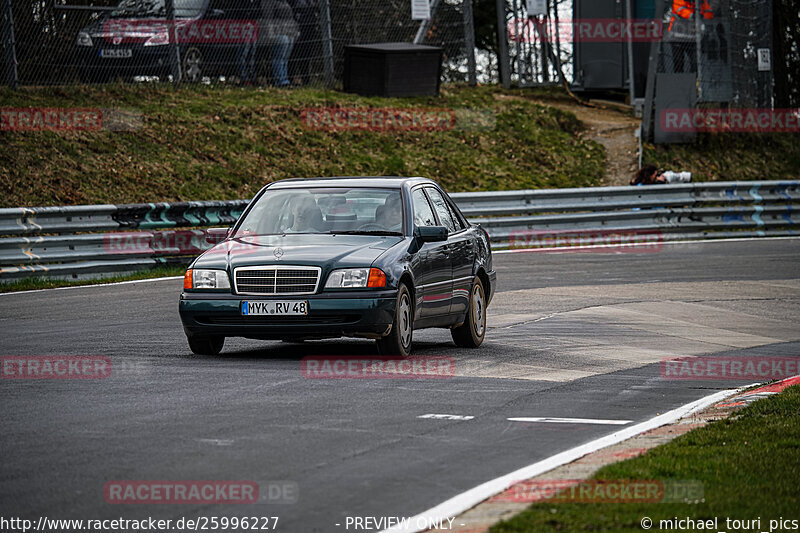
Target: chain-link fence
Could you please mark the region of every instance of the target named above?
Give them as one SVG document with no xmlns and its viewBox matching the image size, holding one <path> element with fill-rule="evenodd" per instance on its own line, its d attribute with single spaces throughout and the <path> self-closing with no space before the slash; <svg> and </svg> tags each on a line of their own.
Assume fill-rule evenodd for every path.
<svg viewBox="0 0 800 533">
<path fill-rule="evenodd" d="M 664 4 L 664 35 L 661 45 L 657 72 L 668 74 L 692 74 L 697 76 L 697 102 L 723 103 L 744 107 L 767 107 L 771 105 L 771 95 L 772 3 L 768 0 L 704 0 L 696 2 L 681 0 L 667 0 Z"/>
<path fill-rule="evenodd" d="M 282 86 L 316 84 L 336 85 L 341 82 L 346 44 L 401 42 L 443 47 L 443 81 L 466 81 L 475 79 L 471 0 L 443 0 L 432 3 L 428 20 L 412 17 L 412 0 L 93 0 L 90 5 L 83 0 L 0 0 L 3 11 L 3 69 L 7 82 L 34 85 L 128 81 L 176 81 L 196 83 L 232 83 Z"/>
<path fill-rule="evenodd" d="M 773 131 L 786 118 L 775 114 L 768 115 L 763 112 L 774 107 L 773 90 L 773 5 L 771 0 L 661 0 L 659 7 L 663 15 L 663 38 L 653 45 L 650 68 L 653 72 L 648 86 L 644 128 L 645 138 L 654 130 L 656 142 L 684 142 L 692 139 L 700 131 Z M 786 58 L 774 58 L 782 62 Z"/>
<path fill-rule="evenodd" d="M 505 0 L 498 3 L 498 9 L 505 8 L 501 16 L 508 35 L 507 50 L 501 50 L 501 54 L 508 53 L 508 71 L 503 73 L 505 85 L 512 84 L 523 87 L 561 83 L 572 80 L 572 58 L 573 44 L 570 37 L 564 33 L 564 24 L 571 24 L 573 0 L 543 0 L 539 2 L 527 2 L 523 0 Z"/>
</svg>

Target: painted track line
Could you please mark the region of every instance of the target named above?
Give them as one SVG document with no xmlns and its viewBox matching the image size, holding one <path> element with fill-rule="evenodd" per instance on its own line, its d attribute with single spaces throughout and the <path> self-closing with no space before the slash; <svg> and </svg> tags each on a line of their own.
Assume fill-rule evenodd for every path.
<svg viewBox="0 0 800 533">
<path fill-rule="evenodd" d="M 547 417 L 517 417 L 513 418 L 507 418 L 508 421 L 519 422 L 544 423 L 584 424 L 607 425 L 626 425 L 632 422 L 632 420 L 619 420 L 597 419 L 569 418 Z"/>
<path fill-rule="evenodd" d="M 780 237 L 763 237 L 729 238 L 686 240 L 650 241 L 637 242 L 621 244 L 603 244 L 576 246 L 548 247 L 532 248 L 508 249 L 492 250 L 492 255 L 499 254 L 531 253 L 542 252 L 561 252 L 566 253 L 583 250 L 606 249 L 611 253 L 617 252 L 621 249 L 633 247 L 638 247 L 658 245 L 660 246 L 713 243 L 723 243 L 778 240 L 799 240 L 800 236 L 782 236 Z"/>
<path fill-rule="evenodd" d="M 709 406 L 732 395 L 756 385 L 752 384 L 735 389 L 724 390 L 707 396 L 641 423 L 618 431 L 590 442 L 560 453 L 479 485 L 419 514 L 392 528 L 386 529 L 381 533 L 415 533 L 426 530 L 416 526 L 417 522 L 430 524 L 432 519 L 440 521 L 455 517 L 487 499 L 506 490 L 514 484 L 541 474 L 573 461 L 585 455 L 628 439 L 644 432 L 663 426 Z"/>
<path fill-rule="evenodd" d="M 70 286 L 22 291 L 0 292 L 0 296 L 36 293 L 47 291 L 52 291 L 78 289 L 82 289 L 100 287 L 104 287 L 152 282 L 183 279 L 183 276 L 171 276 L 167 277 L 150 278 L 109 283 L 102 283 Z"/>
</svg>

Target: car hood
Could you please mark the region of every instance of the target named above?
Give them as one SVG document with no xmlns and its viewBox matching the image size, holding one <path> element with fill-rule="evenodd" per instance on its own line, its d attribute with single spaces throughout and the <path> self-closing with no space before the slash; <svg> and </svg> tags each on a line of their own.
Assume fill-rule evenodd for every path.
<svg viewBox="0 0 800 533">
<path fill-rule="evenodd" d="M 335 268 L 360 267 L 368 267 L 384 252 L 405 238 L 398 236 L 336 235 L 296 235 L 251 236 L 226 240 L 207 251 L 196 260 L 194 268 L 232 269 L 245 266 L 278 265 L 292 265 L 319 266 L 325 271 Z"/>
</svg>

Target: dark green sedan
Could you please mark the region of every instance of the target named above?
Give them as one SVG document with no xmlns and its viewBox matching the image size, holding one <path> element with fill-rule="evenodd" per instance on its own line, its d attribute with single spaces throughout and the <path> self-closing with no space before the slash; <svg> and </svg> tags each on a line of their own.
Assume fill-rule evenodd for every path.
<svg viewBox="0 0 800 533">
<path fill-rule="evenodd" d="M 209 238 L 221 241 L 194 261 L 185 275 L 179 310 L 191 350 L 196 354 L 215 355 L 222 350 L 225 338 L 237 336 L 256 339 L 295 340 L 352 337 L 376 339 L 380 354 L 406 356 L 411 350 L 414 329 L 447 327 L 458 347 L 480 347 L 486 332 L 486 310 L 496 288 L 489 237 L 480 226 L 470 224 L 445 192 L 435 182 L 422 178 L 346 178 L 285 179 L 268 185 L 258 193 L 232 228 L 209 230 Z"/>
</svg>

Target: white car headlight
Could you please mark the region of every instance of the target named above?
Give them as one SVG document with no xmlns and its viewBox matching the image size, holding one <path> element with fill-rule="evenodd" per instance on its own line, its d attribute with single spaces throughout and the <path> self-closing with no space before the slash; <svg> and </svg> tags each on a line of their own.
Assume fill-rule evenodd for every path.
<svg viewBox="0 0 800 533">
<path fill-rule="evenodd" d="M 326 283 L 325 288 L 361 288 L 366 287 L 369 275 L 369 268 L 357 268 L 355 269 L 342 269 L 331 272 Z"/>
<path fill-rule="evenodd" d="M 190 271 L 192 280 L 191 287 L 193 289 L 230 289 L 230 281 L 227 272 L 222 270 L 195 269 Z"/>
<path fill-rule="evenodd" d="M 367 287 L 374 288 L 386 287 L 386 276 L 384 272 L 377 268 L 353 268 L 335 270 L 329 275 L 325 287 L 326 289 L 349 288 L 363 288 Z"/>
<path fill-rule="evenodd" d="M 93 44 L 92 40 L 90 36 L 87 32 L 80 32 L 77 36 L 76 42 L 77 46 L 86 46 L 91 47 Z"/>
<path fill-rule="evenodd" d="M 169 35 L 166 31 L 156 33 L 151 36 L 144 42 L 143 46 L 147 47 L 150 46 L 160 46 L 169 44 Z"/>
</svg>

